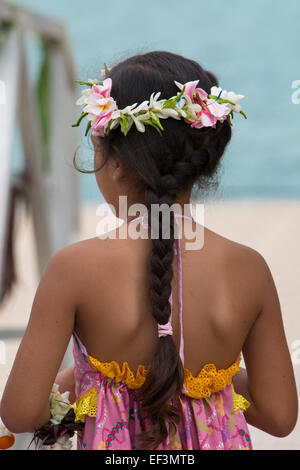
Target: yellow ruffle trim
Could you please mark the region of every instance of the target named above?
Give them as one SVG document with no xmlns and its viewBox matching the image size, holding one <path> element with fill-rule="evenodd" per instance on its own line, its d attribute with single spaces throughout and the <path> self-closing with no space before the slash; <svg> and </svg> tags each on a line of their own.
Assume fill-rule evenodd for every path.
<svg viewBox="0 0 300 470">
<path fill-rule="evenodd" d="M 230 366 L 226 369 L 221 369 L 217 370 L 215 364 L 206 364 L 201 370 L 195 378 L 190 371 L 185 368 L 184 371 L 185 376 L 184 383 L 187 391 L 187 395 L 193 398 L 202 398 L 209 397 L 212 393 L 220 391 L 226 388 L 231 382 L 232 376 L 236 374 L 239 370 L 239 364 L 241 360 L 241 354 L 237 361 Z"/>
<path fill-rule="evenodd" d="M 249 401 L 240 394 L 237 394 L 234 389 L 233 385 L 232 384 L 233 398 L 234 413 L 238 412 L 238 410 L 240 410 L 244 413 L 249 407 L 251 405 Z"/>
<path fill-rule="evenodd" d="M 217 392 L 222 390 L 231 383 L 232 376 L 236 374 L 239 370 L 239 364 L 241 360 L 241 356 L 240 354 L 238 360 L 226 369 L 221 369 L 217 370 L 215 364 L 206 364 L 201 370 L 195 378 L 188 369 L 184 368 L 184 385 L 188 396 L 198 399 L 199 398 L 209 397 L 212 393 Z M 146 379 L 147 371 L 143 365 L 139 365 L 135 376 L 129 367 L 127 362 L 124 362 L 121 370 L 118 363 L 114 361 L 105 363 L 99 361 L 91 356 L 88 356 L 92 366 L 103 375 L 118 382 L 124 381 L 130 389 L 137 389 L 141 387 Z"/>
<path fill-rule="evenodd" d="M 146 378 L 147 370 L 143 365 L 139 365 L 137 371 L 136 375 L 135 377 L 132 371 L 131 371 L 127 362 L 124 362 L 121 370 L 118 363 L 114 361 L 110 362 L 101 362 L 91 356 L 88 356 L 91 364 L 98 371 L 105 376 L 109 378 L 114 379 L 118 382 L 125 381 L 129 388 L 135 389 L 140 388 L 143 384 Z"/>
<path fill-rule="evenodd" d="M 81 395 L 76 401 L 76 407 L 74 408 L 75 414 L 75 422 L 85 422 L 85 416 L 87 415 L 91 417 L 96 417 L 97 407 L 98 396 L 98 392 L 95 386 L 84 394 Z"/>
</svg>

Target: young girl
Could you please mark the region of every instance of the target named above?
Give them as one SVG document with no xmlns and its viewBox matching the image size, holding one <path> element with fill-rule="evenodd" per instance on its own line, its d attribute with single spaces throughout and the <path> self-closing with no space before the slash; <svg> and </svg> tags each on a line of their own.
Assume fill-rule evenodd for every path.
<svg viewBox="0 0 300 470">
<path fill-rule="evenodd" d="M 32 432 L 50 422 L 49 396 L 54 382 L 58 384 L 61 392 L 70 391 L 70 402 L 75 402 L 76 423 L 84 423 L 82 431 L 78 432 L 78 449 L 252 449 L 247 423 L 275 436 L 282 437 L 292 432 L 297 419 L 297 395 L 293 370 L 284 330 L 279 300 L 272 276 L 264 259 L 257 251 L 223 237 L 195 222 L 191 216 L 181 217 L 172 212 L 168 224 L 169 236 L 164 236 L 165 224 L 161 217 L 149 217 L 154 204 L 164 204 L 169 208 L 176 202 L 182 209 L 190 203 L 192 190 L 196 185 L 202 190 L 215 178 L 221 158 L 231 137 L 232 113 L 243 114 L 239 101 L 243 97 L 218 88 L 217 78 L 194 61 L 170 52 L 154 51 L 129 58 L 111 68 L 102 70 L 102 79 L 82 82 L 88 86 L 77 104 L 86 104 L 77 124 L 84 118 L 88 119 L 87 131 L 91 128 L 97 184 L 107 202 L 120 214 L 119 196 L 127 196 L 127 207 L 139 202 L 147 210 L 139 217 L 129 215 L 124 226 L 129 229 L 138 222 L 149 237 L 122 237 L 118 228 L 114 237 L 88 239 L 62 249 L 52 257 L 44 273 L 35 297 L 29 323 L 19 349 L 2 398 L 1 416 L 8 429 L 15 433 Z M 72 334 L 74 342 L 74 366 L 57 374 Z M 200 250 L 186 249 L 191 234 L 202 228 L 205 242 Z M 185 230 L 176 238 L 176 229 L 184 220 Z M 159 236 L 151 238 L 151 229 L 158 226 Z M 242 352 L 246 369 L 239 368 Z"/>
</svg>

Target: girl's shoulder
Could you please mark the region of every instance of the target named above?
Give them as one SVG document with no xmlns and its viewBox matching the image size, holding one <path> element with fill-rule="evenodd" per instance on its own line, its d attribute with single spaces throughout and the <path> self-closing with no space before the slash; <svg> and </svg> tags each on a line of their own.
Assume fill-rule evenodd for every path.
<svg viewBox="0 0 300 470">
<path fill-rule="evenodd" d="M 105 241 L 100 240 L 96 237 L 87 239 L 70 244 L 56 251 L 49 260 L 42 277 L 59 276 L 65 280 L 69 279 L 72 284 L 75 285 L 76 278 L 81 279 L 95 263 L 94 261 L 104 260 L 109 254 Z"/>
<path fill-rule="evenodd" d="M 259 309 L 264 301 L 266 290 L 269 284 L 274 284 L 273 276 L 268 263 L 263 254 L 255 248 L 239 242 L 230 239 L 209 229 L 205 229 L 203 250 L 206 251 L 206 256 L 199 258 L 199 265 L 211 266 L 220 274 L 216 277 L 222 280 L 221 284 L 229 282 L 229 285 L 234 286 L 240 291 L 235 294 L 240 294 L 246 298 L 251 291 L 252 302 Z"/>
<path fill-rule="evenodd" d="M 46 267 L 44 274 L 51 273 L 61 276 L 65 279 L 70 279 L 70 281 L 76 289 L 76 280 L 81 283 L 85 279 L 91 279 L 91 275 L 95 272 L 100 282 L 102 274 L 107 276 L 112 269 L 118 264 L 125 264 L 121 262 L 127 258 L 128 245 L 126 240 L 110 239 L 112 238 L 102 239 L 94 237 L 73 243 L 62 248 L 55 252 L 50 259 Z"/>
<path fill-rule="evenodd" d="M 53 262 L 59 265 L 62 263 L 74 267 L 78 264 L 83 265 L 86 259 L 89 263 L 91 257 L 103 256 L 108 255 L 113 253 L 109 250 L 112 240 L 106 239 L 101 239 L 97 237 L 93 237 L 87 239 L 81 240 L 68 245 L 58 250 L 54 253 L 49 261 L 49 263 Z"/>
<path fill-rule="evenodd" d="M 224 264 L 229 264 L 233 269 L 234 267 L 241 268 L 245 267 L 249 270 L 253 270 L 257 274 L 261 273 L 262 277 L 268 275 L 270 271 L 268 264 L 264 256 L 256 249 L 247 245 L 226 237 L 205 227 L 204 232 L 204 240 L 203 249 Z"/>
</svg>

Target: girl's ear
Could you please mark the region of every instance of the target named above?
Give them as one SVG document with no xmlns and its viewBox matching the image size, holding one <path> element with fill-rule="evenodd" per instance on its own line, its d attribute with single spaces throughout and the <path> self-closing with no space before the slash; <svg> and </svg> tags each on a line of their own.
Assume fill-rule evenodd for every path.
<svg viewBox="0 0 300 470">
<path fill-rule="evenodd" d="M 117 159 L 112 158 L 110 162 L 110 170 L 112 178 L 115 182 L 119 182 L 123 177 L 125 174 L 124 168 L 123 167 Z"/>
</svg>

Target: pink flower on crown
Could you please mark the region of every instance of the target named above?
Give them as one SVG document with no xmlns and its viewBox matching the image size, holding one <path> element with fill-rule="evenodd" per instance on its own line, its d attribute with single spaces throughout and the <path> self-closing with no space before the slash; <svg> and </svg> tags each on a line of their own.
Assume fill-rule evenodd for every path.
<svg viewBox="0 0 300 470">
<path fill-rule="evenodd" d="M 188 111 L 197 119 L 193 121 L 188 119 L 184 119 L 187 123 L 191 124 L 191 127 L 199 128 L 206 127 L 215 127 L 218 120 L 223 122 L 231 111 L 231 107 L 229 104 L 219 103 L 213 99 L 209 99 L 206 91 L 200 88 L 196 88 L 199 80 L 187 82 L 185 85 L 185 90 L 183 96 L 187 102 L 188 106 Z M 184 85 L 176 81 L 175 83 L 181 91 Z"/>
<path fill-rule="evenodd" d="M 112 84 L 111 77 L 104 80 L 102 85 L 95 84 L 91 87 L 90 92 L 85 99 L 86 107 L 82 110 L 88 114 L 88 118 L 92 123 L 91 127 L 93 135 L 98 136 L 104 137 L 106 130 L 108 124 L 111 118 L 113 111 L 117 110 L 117 105 L 114 99 L 110 95 Z"/>
</svg>

